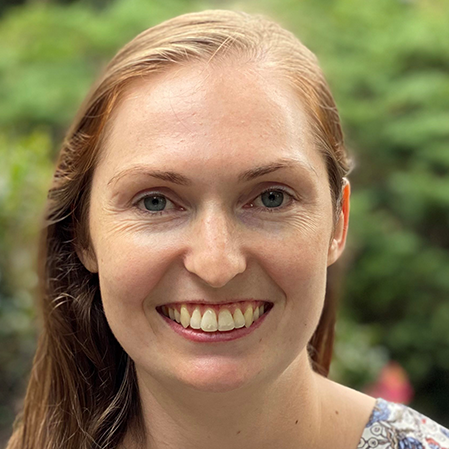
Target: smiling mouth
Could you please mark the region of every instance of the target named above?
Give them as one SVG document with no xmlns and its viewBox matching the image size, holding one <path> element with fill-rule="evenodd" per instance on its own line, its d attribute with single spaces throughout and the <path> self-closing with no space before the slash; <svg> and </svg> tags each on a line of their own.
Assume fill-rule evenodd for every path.
<svg viewBox="0 0 449 449">
<path fill-rule="evenodd" d="M 203 304 L 170 304 L 162 306 L 156 308 L 158 312 L 186 328 L 201 330 L 205 332 L 226 332 L 245 327 L 249 328 L 252 324 L 256 322 L 273 307 L 273 303 L 262 301 L 244 301 L 244 302 L 229 304 L 220 306 Z"/>
</svg>

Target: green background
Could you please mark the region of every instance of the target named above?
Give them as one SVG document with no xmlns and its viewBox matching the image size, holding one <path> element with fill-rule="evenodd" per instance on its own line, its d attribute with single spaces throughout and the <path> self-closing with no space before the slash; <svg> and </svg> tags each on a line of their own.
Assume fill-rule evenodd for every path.
<svg viewBox="0 0 449 449">
<path fill-rule="evenodd" d="M 349 240 L 344 259 L 345 270 L 331 378 L 361 391 L 375 381 L 387 360 L 398 361 L 408 374 L 416 395 L 409 405 L 449 428 L 449 43 L 449 0 L 265 0 L 237 2 L 172 0 L 166 1 L 131 0 L 74 2 L 38 1 L 0 2 L 0 347 L 0 446 L 9 436 L 14 415 L 19 411 L 35 347 L 37 325 L 32 296 L 36 285 L 35 263 L 38 228 L 59 145 L 77 109 L 95 78 L 118 49 L 142 30 L 181 13 L 212 8 L 232 9 L 263 13 L 289 28 L 318 56 L 340 110 L 348 147 L 357 164 L 351 176 L 352 196 Z"/>
</svg>

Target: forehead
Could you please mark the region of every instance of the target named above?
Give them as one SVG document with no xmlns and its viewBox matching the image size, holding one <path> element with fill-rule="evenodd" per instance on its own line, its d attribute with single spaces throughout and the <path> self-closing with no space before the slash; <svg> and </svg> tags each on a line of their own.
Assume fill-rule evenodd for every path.
<svg viewBox="0 0 449 449">
<path fill-rule="evenodd" d="M 250 166 L 256 156 L 259 162 L 269 162 L 280 157 L 296 157 L 309 160 L 314 165 L 324 165 L 316 150 L 303 106 L 291 87 L 278 76 L 273 75 L 267 70 L 248 65 L 236 65 L 222 66 L 203 65 L 174 68 L 165 73 L 153 75 L 132 82 L 125 90 L 109 121 L 102 156 L 117 168 L 132 162 L 152 162 L 159 157 L 163 157 L 165 162 L 177 161 L 201 164 L 205 162 L 223 164 L 224 159 L 240 161 L 241 165 Z"/>
</svg>

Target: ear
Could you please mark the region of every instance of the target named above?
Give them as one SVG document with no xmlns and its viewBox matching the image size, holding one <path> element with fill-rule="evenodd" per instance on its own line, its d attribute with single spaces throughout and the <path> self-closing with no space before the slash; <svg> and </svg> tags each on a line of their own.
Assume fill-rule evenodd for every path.
<svg viewBox="0 0 449 449">
<path fill-rule="evenodd" d="M 96 257 L 92 249 L 78 248 L 77 247 L 76 252 L 80 260 L 87 270 L 91 272 L 92 273 L 97 273 L 98 271 L 98 266 Z"/>
<path fill-rule="evenodd" d="M 345 177 L 344 180 L 342 196 L 342 203 L 341 212 L 335 227 L 335 231 L 328 251 L 328 266 L 332 265 L 341 255 L 345 247 L 348 227 L 350 206 L 350 183 Z"/>
</svg>

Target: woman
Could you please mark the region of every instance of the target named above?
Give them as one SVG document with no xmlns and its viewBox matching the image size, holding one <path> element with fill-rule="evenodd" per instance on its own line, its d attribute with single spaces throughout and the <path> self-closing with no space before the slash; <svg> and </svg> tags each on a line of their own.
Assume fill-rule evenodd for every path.
<svg viewBox="0 0 449 449">
<path fill-rule="evenodd" d="M 328 380 L 335 313 L 326 294 L 326 271 L 343 253 L 348 225 L 350 188 L 346 176 L 350 169 L 335 104 L 314 55 L 291 34 L 268 20 L 238 12 L 209 11 L 181 16 L 143 32 L 118 52 L 86 99 L 63 144 L 49 196 L 46 220 L 41 241 L 41 307 L 44 325 L 21 417 L 7 448 L 273 448 L 281 448 L 432 447 L 449 446 L 448 431 L 409 408 L 370 397 Z"/>
</svg>

